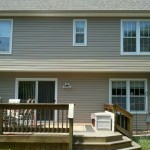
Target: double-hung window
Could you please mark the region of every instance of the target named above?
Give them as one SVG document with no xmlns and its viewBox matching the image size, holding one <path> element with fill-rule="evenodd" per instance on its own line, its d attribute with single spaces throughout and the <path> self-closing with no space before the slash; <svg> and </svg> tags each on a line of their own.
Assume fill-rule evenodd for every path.
<svg viewBox="0 0 150 150">
<path fill-rule="evenodd" d="M 150 54 L 150 20 L 122 20 L 121 23 L 121 54 L 133 55 L 137 55 Z"/>
<path fill-rule="evenodd" d="M 0 54 L 11 54 L 12 50 L 12 27 L 13 21 L 8 19 L 3 19 L 5 20 L 0 20 Z"/>
<path fill-rule="evenodd" d="M 76 19 L 74 20 L 73 21 L 73 46 L 86 46 L 87 44 L 87 20 L 83 19 L 77 19 L 79 20 Z"/>
<path fill-rule="evenodd" d="M 147 97 L 146 93 L 147 89 L 147 81 L 144 79 L 110 79 L 110 103 L 117 104 L 119 105 L 128 111 L 135 113 L 136 112 L 141 113 L 145 113 L 147 110 Z"/>
</svg>

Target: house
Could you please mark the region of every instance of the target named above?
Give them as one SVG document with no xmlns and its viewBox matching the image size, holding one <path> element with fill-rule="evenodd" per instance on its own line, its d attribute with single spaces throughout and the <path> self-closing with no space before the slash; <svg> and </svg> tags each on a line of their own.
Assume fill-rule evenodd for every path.
<svg viewBox="0 0 150 150">
<path fill-rule="evenodd" d="M 104 103 L 117 103 L 133 114 L 133 127 L 140 129 L 147 129 L 147 124 L 146 119 L 149 115 L 150 109 L 150 100 L 149 96 L 150 82 L 150 5 L 149 0 L 88 0 L 84 1 L 78 0 L 16 0 L 0 0 L 0 95 L 3 99 L 3 102 L 7 102 L 11 98 L 18 98 L 24 100 L 31 98 L 36 100 L 37 103 L 75 103 L 75 122 L 91 122 L 91 113 L 104 111 Z"/>
</svg>

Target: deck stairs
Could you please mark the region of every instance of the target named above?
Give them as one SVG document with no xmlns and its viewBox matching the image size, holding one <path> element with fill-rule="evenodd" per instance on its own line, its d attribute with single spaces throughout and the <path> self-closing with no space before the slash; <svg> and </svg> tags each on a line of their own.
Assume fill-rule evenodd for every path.
<svg viewBox="0 0 150 150">
<path fill-rule="evenodd" d="M 100 132 L 87 132 L 83 133 L 77 132 L 79 133 L 74 133 L 74 141 L 73 150 L 141 150 L 141 146 L 140 146 L 134 142 L 129 138 L 125 136 L 118 132 L 102 131 Z"/>
</svg>

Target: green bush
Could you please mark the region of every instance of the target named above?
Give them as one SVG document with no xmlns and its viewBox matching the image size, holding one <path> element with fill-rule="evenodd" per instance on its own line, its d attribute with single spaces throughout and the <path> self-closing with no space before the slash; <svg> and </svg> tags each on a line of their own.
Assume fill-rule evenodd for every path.
<svg viewBox="0 0 150 150">
<path fill-rule="evenodd" d="M 150 150 L 150 137 L 146 136 L 148 137 L 134 137 L 133 140 L 137 143 L 141 145 L 142 149 L 143 150 Z"/>
</svg>

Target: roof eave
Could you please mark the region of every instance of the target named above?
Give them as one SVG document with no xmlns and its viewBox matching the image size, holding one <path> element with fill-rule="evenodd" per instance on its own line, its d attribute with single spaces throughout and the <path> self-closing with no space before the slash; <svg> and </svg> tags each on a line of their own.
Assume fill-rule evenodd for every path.
<svg viewBox="0 0 150 150">
<path fill-rule="evenodd" d="M 56 11 L 52 10 L 0 10 L 0 16 L 3 17 L 17 16 L 25 17 L 29 16 L 27 17 L 150 17 L 150 10 L 54 10 Z"/>
<path fill-rule="evenodd" d="M 135 70 L 134 71 L 132 67 L 130 68 L 121 69 L 116 68 L 112 69 L 112 68 L 94 69 L 0 69 L 0 72 L 21 72 L 19 73 L 23 72 L 21 73 L 26 72 L 35 72 L 39 73 L 37 72 L 44 73 L 103 73 L 107 72 L 116 73 L 150 73 L 150 70 L 148 69 L 142 69 L 142 68 Z"/>
</svg>

